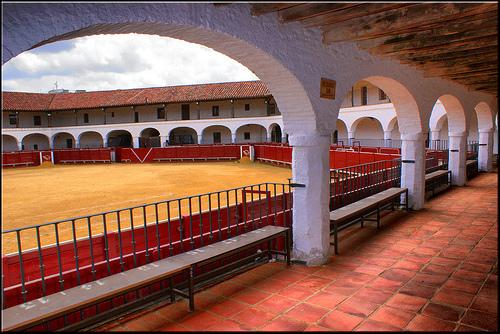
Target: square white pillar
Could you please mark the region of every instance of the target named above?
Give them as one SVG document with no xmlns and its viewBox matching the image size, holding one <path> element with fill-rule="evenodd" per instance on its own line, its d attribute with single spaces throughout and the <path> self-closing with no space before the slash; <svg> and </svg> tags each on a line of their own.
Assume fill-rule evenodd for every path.
<svg viewBox="0 0 500 334">
<path fill-rule="evenodd" d="M 235 133 L 231 133 L 231 141 L 234 145 L 236 143 L 237 139 L 237 134 Z"/>
<path fill-rule="evenodd" d="M 485 171 L 487 172 L 492 170 L 493 150 L 493 140 L 494 142 L 493 133 L 493 129 L 489 129 L 485 130 L 479 129 L 479 137 L 478 160 L 478 166 L 480 171 Z"/>
<path fill-rule="evenodd" d="M 290 143 L 293 147 L 292 160 L 292 179 L 294 183 L 304 184 L 306 187 L 295 187 L 293 193 L 293 258 L 304 262 L 308 265 L 320 265 L 327 262 L 330 254 L 329 191 L 329 181 L 330 177 L 329 158 L 330 135 L 309 134 L 307 135 L 289 135 Z"/>
<path fill-rule="evenodd" d="M 451 181 L 452 185 L 461 186 L 465 185 L 466 181 L 466 171 L 467 141 L 467 136 L 465 132 L 455 133 L 449 132 L 449 149 L 448 168 L 451 172 Z"/>
<path fill-rule="evenodd" d="M 140 146 L 140 137 L 133 137 L 133 148 L 139 148 Z"/>
<path fill-rule="evenodd" d="M 401 187 L 408 188 L 408 199 L 409 207 L 415 210 L 423 209 L 424 205 L 425 195 L 425 143 L 424 136 L 421 132 L 417 134 L 401 134 L 402 141 L 401 152 Z"/>
</svg>

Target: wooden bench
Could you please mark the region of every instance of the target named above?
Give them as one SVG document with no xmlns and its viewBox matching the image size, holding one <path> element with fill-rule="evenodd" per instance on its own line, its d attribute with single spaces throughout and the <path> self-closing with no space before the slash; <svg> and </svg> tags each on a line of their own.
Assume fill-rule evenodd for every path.
<svg viewBox="0 0 500 334">
<path fill-rule="evenodd" d="M 451 171 L 447 170 L 438 170 L 433 172 L 432 172 L 425 175 L 425 188 L 426 192 L 431 191 L 433 197 L 435 194 L 435 190 L 441 186 L 442 185 L 447 184 L 449 188 L 450 185 L 451 187 Z"/>
<path fill-rule="evenodd" d="M 263 158 L 259 158 L 255 158 L 259 161 L 267 162 L 272 164 L 281 165 L 291 165 L 291 162 L 281 161 L 271 159 Z"/>
<path fill-rule="evenodd" d="M 110 160 L 60 160 L 59 163 L 64 163 L 62 164 L 71 163 L 94 163 L 98 162 L 107 163 L 112 161 Z"/>
<path fill-rule="evenodd" d="M 335 248 L 335 254 L 338 254 L 338 232 L 360 221 L 362 228 L 364 221 L 376 221 L 378 230 L 380 227 L 380 211 L 389 207 L 393 210 L 396 199 L 399 206 L 404 206 L 407 212 L 408 210 L 408 188 L 399 188 L 393 187 L 355 202 L 330 212 L 330 234 L 334 236 L 334 240 L 333 244 Z M 405 201 L 402 205 L 399 201 L 401 194 L 405 194 Z M 366 217 L 376 214 L 376 219 Z"/>
<path fill-rule="evenodd" d="M 269 258 L 271 253 L 281 254 L 286 257 L 287 265 L 290 265 L 290 228 L 275 226 L 266 226 L 247 233 L 196 249 L 173 256 L 91 282 L 3 310 L 2 331 L 24 330 L 62 316 L 85 308 L 166 279 L 185 272 L 189 276 L 187 293 L 180 290 L 173 286 L 171 280 L 169 288 L 171 302 L 175 301 L 175 294 L 189 299 L 189 310 L 194 312 L 194 283 L 196 279 L 194 275 L 195 268 L 234 254 L 264 242 L 268 242 Z M 285 236 L 285 251 L 271 250 L 271 241 L 280 236 Z M 87 322 L 93 318 L 85 319 Z"/>
</svg>

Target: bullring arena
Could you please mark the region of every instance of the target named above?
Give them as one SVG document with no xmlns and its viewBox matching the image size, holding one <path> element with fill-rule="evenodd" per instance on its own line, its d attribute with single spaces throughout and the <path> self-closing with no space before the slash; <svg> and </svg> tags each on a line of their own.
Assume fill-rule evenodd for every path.
<svg viewBox="0 0 500 334">
<path fill-rule="evenodd" d="M 2 229 L 7 230 L 108 211 L 165 200 L 167 200 L 266 182 L 287 183 L 291 175 L 291 169 L 255 162 L 248 162 L 233 161 L 223 162 L 125 164 L 102 164 L 54 165 L 50 167 L 32 167 L 12 169 L 3 169 L 2 174 L 3 179 L 2 214 L 3 224 Z M 17 246 L 14 240 L 5 239 L 2 244 L 3 254 L 17 251 Z M 23 249 L 36 247 L 36 237 L 24 238 Z M 71 229 L 62 227 L 60 240 L 71 240 Z M 54 243 L 53 233 L 45 233 L 42 229 L 41 234 L 44 238 L 52 234 L 52 238 L 43 239 L 43 245 Z M 203 198 L 202 209 L 206 209 L 207 199 Z M 193 203 L 193 210 L 198 212 L 198 203 Z M 226 205 L 226 198 L 221 198 L 221 205 Z M 83 237 L 86 232 L 82 230 L 77 237 Z M 103 232 L 98 227 L 94 232 Z M 230 201 L 234 202 L 234 197 L 232 193 Z M 109 228 L 116 229 L 116 223 Z"/>
</svg>

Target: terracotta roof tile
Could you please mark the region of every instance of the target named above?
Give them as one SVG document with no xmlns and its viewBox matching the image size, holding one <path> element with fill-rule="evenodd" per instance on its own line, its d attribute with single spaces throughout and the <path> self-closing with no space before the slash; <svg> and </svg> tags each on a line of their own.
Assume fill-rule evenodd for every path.
<svg viewBox="0 0 500 334">
<path fill-rule="evenodd" d="M 271 96 L 270 90 L 260 81 L 247 81 L 243 82 L 235 82 L 191 85 L 133 89 L 105 91 L 53 94 L 9 92 L 2 92 L 3 103 L 2 110 L 15 111 L 65 110 L 137 105 L 165 103 L 175 103 L 216 100 L 255 98 Z"/>
</svg>

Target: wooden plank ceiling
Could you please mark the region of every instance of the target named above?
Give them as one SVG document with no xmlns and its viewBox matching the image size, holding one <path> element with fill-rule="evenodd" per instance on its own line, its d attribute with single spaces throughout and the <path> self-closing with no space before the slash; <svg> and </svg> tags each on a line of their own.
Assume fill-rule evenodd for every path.
<svg viewBox="0 0 500 334">
<path fill-rule="evenodd" d="M 252 3 L 252 15 L 256 16 L 277 12 L 280 22 L 285 23 L 298 21 L 308 28 L 320 28 L 323 33 L 323 43 L 328 44 L 345 41 L 354 41 L 362 48 L 373 54 L 394 58 L 403 63 L 423 70 L 426 77 L 441 77 L 466 86 L 471 90 L 480 91 L 497 96 L 498 82 L 497 50 L 498 44 L 497 27 L 498 3 L 427 3 L 422 3 Z"/>
</svg>

